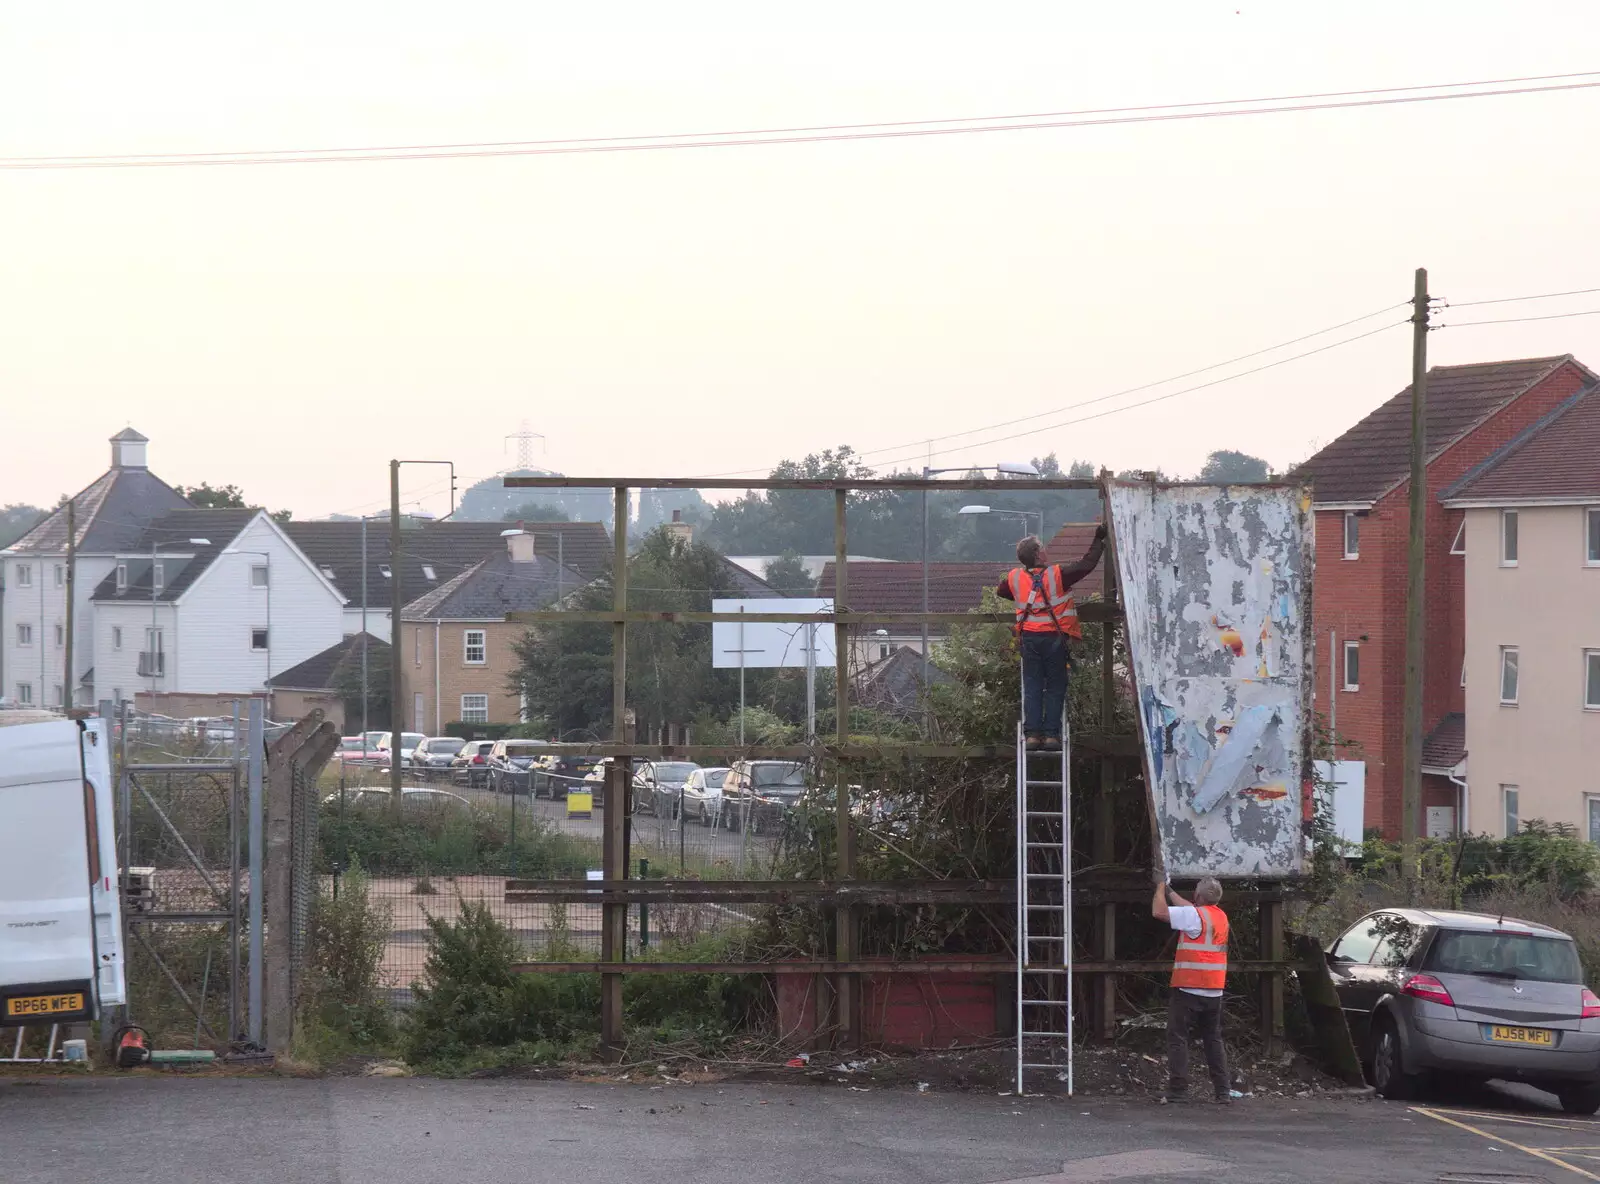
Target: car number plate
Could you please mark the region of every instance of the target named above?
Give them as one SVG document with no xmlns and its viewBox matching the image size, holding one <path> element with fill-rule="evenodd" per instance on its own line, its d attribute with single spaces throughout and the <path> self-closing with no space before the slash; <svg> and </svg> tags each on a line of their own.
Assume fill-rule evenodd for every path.
<svg viewBox="0 0 1600 1184">
<path fill-rule="evenodd" d="M 82 991 L 57 994 L 13 997 L 7 1000 L 7 1016 L 14 1017 L 45 1016 L 80 1012 L 86 1009 Z"/>
<path fill-rule="evenodd" d="M 1509 1043 L 1548 1047 L 1553 1047 L 1555 1043 L 1554 1034 L 1551 1030 L 1496 1025 L 1489 1028 L 1488 1035 L 1492 1042 Z"/>
</svg>

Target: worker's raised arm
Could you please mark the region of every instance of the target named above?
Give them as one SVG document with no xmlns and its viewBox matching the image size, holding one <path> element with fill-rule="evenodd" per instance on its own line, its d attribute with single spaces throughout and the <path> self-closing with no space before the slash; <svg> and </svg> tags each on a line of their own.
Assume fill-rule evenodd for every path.
<svg viewBox="0 0 1600 1184">
<path fill-rule="evenodd" d="M 1060 572 L 1063 590 L 1069 589 L 1092 572 L 1099 563 L 1103 555 L 1106 536 L 1106 526 L 1102 523 L 1096 529 L 1092 542 L 1082 558 L 1078 562 L 1071 565 L 1060 565 Z"/>
<path fill-rule="evenodd" d="M 1002 578 L 996 587 L 996 593 L 1000 598 L 1014 601 L 1014 596 L 1011 590 L 1008 579 Z"/>
</svg>

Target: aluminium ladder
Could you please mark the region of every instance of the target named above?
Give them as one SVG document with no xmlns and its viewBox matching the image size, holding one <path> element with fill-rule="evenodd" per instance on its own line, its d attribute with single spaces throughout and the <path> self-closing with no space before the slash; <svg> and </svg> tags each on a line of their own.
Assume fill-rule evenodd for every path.
<svg viewBox="0 0 1600 1184">
<path fill-rule="evenodd" d="M 1062 748 L 1057 752 L 1027 751 L 1020 720 L 1016 735 L 1016 1092 L 1025 1094 L 1025 1073 L 1030 1069 L 1055 1071 L 1066 1084 L 1068 1097 L 1073 1095 L 1072 938 L 1071 737 L 1064 708 L 1062 726 Z"/>
</svg>

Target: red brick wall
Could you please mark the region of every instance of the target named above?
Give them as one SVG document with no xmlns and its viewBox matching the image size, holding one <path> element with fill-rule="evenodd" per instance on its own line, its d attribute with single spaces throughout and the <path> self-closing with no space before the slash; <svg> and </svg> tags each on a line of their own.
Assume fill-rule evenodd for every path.
<svg viewBox="0 0 1600 1184">
<path fill-rule="evenodd" d="M 1409 482 L 1404 482 L 1374 506 L 1362 524 L 1359 560 L 1343 561 L 1343 512 L 1323 511 L 1316 515 L 1317 568 L 1313 593 L 1317 652 L 1317 709 L 1328 717 L 1329 662 L 1339 658 L 1328 653 L 1329 629 L 1338 631 L 1338 649 L 1363 634 L 1361 690 L 1354 693 L 1338 692 L 1337 733 L 1359 746 L 1345 757 L 1366 760 L 1366 826 L 1396 838 L 1400 830 L 1400 785 L 1403 766 L 1403 721 Z M 1443 453 L 1429 465 L 1426 528 L 1424 727 L 1430 730 L 1446 713 L 1464 710 L 1464 693 L 1460 683 L 1465 643 L 1463 557 L 1448 554 L 1464 514 L 1439 505 L 1438 494 L 1582 387 L 1588 379 L 1579 366 L 1565 365 Z M 1436 787 L 1426 804 L 1449 804 L 1454 800 Z"/>
</svg>

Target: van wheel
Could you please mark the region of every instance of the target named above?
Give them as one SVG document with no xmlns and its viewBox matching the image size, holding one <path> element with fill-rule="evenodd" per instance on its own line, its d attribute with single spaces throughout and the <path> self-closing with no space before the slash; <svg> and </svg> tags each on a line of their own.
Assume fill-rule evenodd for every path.
<svg viewBox="0 0 1600 1184">
<path fill-rule="evenodd" d="M 1373 1084 L 1380 1095 L 1391 1100 L 1411 1100 L 1417 1096 L 1420 1082 L 1418 1076 L 1404 1072 L 1402 1050 L 1396 1023 L 1391 1017 L 1384 1017 L 1377 1023 L 1372 1058 Z"/>
<path fill-rule="evenodd" d="M 1600 1110 L 1600 1085 L 1563 1086 L 1556 1090 L 1562 1109 L 1566 1113 L 1576 1115 L 1593 1115 Z"/>
</svg>

